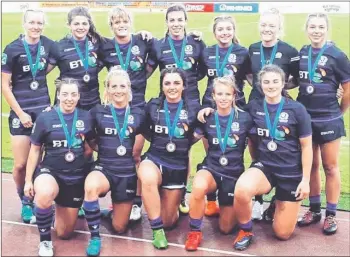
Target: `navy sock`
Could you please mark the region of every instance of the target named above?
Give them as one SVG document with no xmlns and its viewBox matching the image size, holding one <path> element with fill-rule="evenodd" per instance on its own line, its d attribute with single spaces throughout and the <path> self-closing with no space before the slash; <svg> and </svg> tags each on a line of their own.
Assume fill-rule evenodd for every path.
<svg viewBox="0 0 350 257">
<path fill-rule="evenodd" d="M 257 195 L 259 196 L 255 196 L 255 201 L 257 201 L 261 204 L 263 204 L 263 196 L 261 195 Z"/>
<path fill-rule="evenodd" d="M 207 201 L 216 201 L 216 192 L 211 193 L 207 194 Z"/>
<path fill-rule="evenodd" d="M 201 231 L 202 222 L 203 218 L 199 219 L 194 219 L 190 217 L 190 230 L 193 231 Z"/>
<path fill-rule="evenodd" d="M 326 217 L 330 215 L 336 216 L 336 214 L 337 204 L 335 204 L 327 202 L 326 209 Z"/>
<path fill-rule="evenodd" d="M 240 223 L 240 228 L 245 231 L 249 232 L 252 231 L 252 224 L 253 224 L 251 220 L 249 222 L 245 223 L 244 224 Z"/>
<path fill-rule="evenodd" d="M 310 207 L 310 211 L 318 213 L 321 212 L 321 199 L 320 195 L 315 195 L 317 196 L 311 196 L 309 197 Z"/>
<path fill-rule="evenodd" d="M 53 209 L 51 205 L 49 208 L 44 209 L 38 208 L 40 207 L 35 206 L 35 212 L 36 220 L 40 236 L 40 242 L 45 241 L 51 241 L 51 227 L 53 219 Z"/>
<path fill-rule="evenodd" d="M 142 204 L 142 201 L 141 196 L 136 195 L 133 200 L 133 204 L 136 205 L 141 208 Z"/>
<path fill-rule="evenodd" d="M 98 200 L 92 201 L 86 201 L 84 200 L 83 204 L 83 208 L 85 212 L 85 217 L 91 234 L 91 238 L 96 237 L 100 238 L 99 230 L 101 217 L 100 219 L 100 215 L 101 216 L 99 203 Z"/>
<path fill-rule="evenodd" d="M 24 194 L 24 189 L 22 188 L 17 188 L 17 193 L 21 201 L 22 201 Z"/>
<path fill-rule="evenodd" d="M 154 220 L 149 219 L 150 225 L 152 230 L 156 230 L 163 229 L 163 223 L 161 217 L 157 217 L 159 218 L 153 219 Z"/>
</svg>

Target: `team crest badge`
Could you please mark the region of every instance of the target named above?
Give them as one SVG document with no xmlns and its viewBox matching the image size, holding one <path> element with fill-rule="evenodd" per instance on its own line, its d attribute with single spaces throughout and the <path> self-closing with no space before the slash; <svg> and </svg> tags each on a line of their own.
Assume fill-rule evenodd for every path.
<svg viewBox="0 0 350 257">
<path fill-rule="evenodd" d="M 194 54 L 193 53 L 193 49 L 192 45 L 186 45 L 185 49 L 185 53 L 188 55 Z"/>
<path fill-rule="evenodd" d="M 135 45 L 131 48 L 131 53 L 134 55 L 139 55 L 140 53 L 140 51 L 139 46 Z"/>
<path fill-rule="evenodd" d="M 19 128 L 20 126 L 20 120 L 18 118 L 14 118 L 12 121 L 12 128 Z"/>
</svg>

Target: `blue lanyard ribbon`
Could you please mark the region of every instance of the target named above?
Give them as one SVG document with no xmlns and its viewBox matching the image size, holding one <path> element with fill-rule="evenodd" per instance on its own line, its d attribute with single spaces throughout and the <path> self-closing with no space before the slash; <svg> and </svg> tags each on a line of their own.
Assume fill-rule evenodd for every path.
<svg viewBox="0 0 350 257">
<path fill-rule="evenodd" d="M 264 67 L 266 64 L 266 62 L 263 46 L 262 42 L 260 45 L 260 55 L 261 63 L 261 67 Z M 269 64 L 273 64 L 273 62 L 275 58 L 278 46 L 278 41 L 274 46 L 272 50 L 272 52 L 270 58 Z"/>
<path fill-rule="evenodd" d="M 23 43 L 26 54 L 30 67 L 30 68 L 32 75 L 33 79 L 35 79 L 37 72 L 37 71 L 39 67 L 40 56 L 41 44 L 41 40 L 39 40 L 37 51 L 36 60 L 35 59 L 35 64 L 33 64 L 32 56 L 31 55 L 28 44 L 25 39 L 25 38 L 22 39 Z"/>
<path fill-rule="evenodd" d="M 58 114 L 59 118 L 63 128 L 67 142 L 68 148 L 70 149 L 72 145 L 73 141 L 75 137 L 76 129 L 76 125 L 78 113 L 77 109 L 74 110 L 73 122 L 72 123 L 71 135 L 69 135 L 68 128 L 63 116 L 63 115 L 59 107 L 56 107 L 55 109 Z"/>
<path fill-rule="evenodd" d="M 121 66 L 123 70 L 127 71 L 127 70 L 129 66 L 131 53 L 132 43 L 132 38 L 131 36 L 131 40 L 128 48 L 126 58 L 124 63 L 124 61 L 122 56 L 121 53 L 118 43 L 115 40 L 114 46 L 115 44 L 115 48 L 120 65 Z"/>
<path fill-rule="evenodd" d="M 180 101 L 178 105 L 176 113 L 172 125 L 170 119 L 170 115 L 169 111 L 168 104 L 167 100 L 164 100 L 164 107 L 166 124 L 168 129 L 168 134 L 170 141 L 171 141 L 174 134 L 177 123 L 179 118 L 180 112 L 182 110 L 183 104 L 183 100 Z"/>
<path fill-rule="evenodd" d="M 231 130 L 231 125 L 233 121 L 234 111 L 232 110 L 229 117 L 228 122 L 226 125 L 226 128 L 224 137 L 223 141 L 222 138 L 221 129 L 218 114 L 217 110 L 215 113 L 215 117 L 216 131 L 217 137 L 219 141 L 219 145 L 223 155 L 226 149 L 229 133 Z"/>
<path fill-rule="evenodd" d="M 88 43 L 88 39 L 86 36 L 85 43 L 85 58 L 83 55 L 81 51 L 79 46 L 74 38 L 72 40 L 79 57 L 83 64 L 85 71 L 89 70 L 88 69 L 88 60 L 89 54 Z"/>
<path fill-rule="evenodd" d="M 314 77 L 317 66 L 320 59 L 322 55 L 326 49 L 327 48 L 327 44 L 325 44 L 321 49 L 317 56 L 315 61 L 313 65 L 312 64 L 312 49 L 311 44 L 308 51 L 308 67 L 309 79 L 310 83 L 311 83 Z"/>
<path fill-rule="evenodd" d="M 228 58 L 231 53 L 234 46 L 234 44 L 231 44 L 231 45 L 228 49 L 223 61 L 220 68 L 220 62 L 219 47 L 220 46 L 216 45 L 216 68 L 218 76 L 218 77 L 222 77 L 223 76 L 223 72 L 225 67 L 227 63 Z"/>
<path fill-rule="evenodd" d="M 123 141 L 125 137 L 127 124 L 128 124 L 128 117 L 130 113 L 130 108 L 128 107 L 126 108 L 124 117 L 123 126 L 121 130 L 120 127 L 115 110 L 113 106 L 111 105 L 110 104 L 110 109 L 112 114 L 115 126 L 120 142 L 121 146 L 123 143 Z"/>
<path fill-rule="evenodd" d="M 168 37 L 168 40 L 172 53 L 174 59 L 178 68 L 182 69 L 183 67 L 184 58 L 186 42 L 187 42 L 186 37 L 183 39 L 180 58 L 179 60 L 174 46 L 174 44 L 172 39 L 169 35 Z"/>
<path fill-rule="evenodd" d="M 285 101 L 284 97 L 282 97 L 277 110 L 276 113 L 274 120 L 273 127 L 271 126 L 271 122 L 269 112 L 267 106 L 266 100 L 264 98 L 264 103 L 263 103 L 265 115 L 265 120 L 267 128 L 272 139 L 276 138 L 275 137 L 275 131 L 276 131 L 279 118 L 280 115 Z"/>
</svg>

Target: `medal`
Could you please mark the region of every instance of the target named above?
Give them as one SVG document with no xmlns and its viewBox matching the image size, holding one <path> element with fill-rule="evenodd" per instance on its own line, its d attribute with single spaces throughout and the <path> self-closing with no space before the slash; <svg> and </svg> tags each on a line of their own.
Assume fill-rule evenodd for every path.
<svg viewBox="0 0 350 257">
<path fill-rule="evenodd" d="M 68 162 L 73 162 L 75 160 L 75 156 L 73 152 L 70 151 L 66 153 L 65 156 L 65 160 Z"/>
<path fill-rule="evenodd" d="M 166 146 L 166 150 L 169 152 L 174 152 L 176 150 L 176 146 L 173 142 L 169 142 Z"/>
<path fill-rule="evenodd" d="M 177 107 L 177 110 L 174 118 L 173 123 L 171 123 L 170 118 L 170 113 L 167 100 L 164 100 L 164 108 L 166 125 L 168 129 L 168 134 L 170 142 L 166 145 L 166 148 L 167 152 L 174 152 L 176 149 L 176 145 L 172 141 L 177 123 L 182 109 L 183 104 L 183 100 L 181 99 Z"/>
<path fill-rule="evenodd" d="M 172 38 L 169 36 L 168 35 L 168 40 L 171 50 L 171 52 L 178 68 L 182 69 L 183 67 L 184 62 L 185 48 L 187 41 L 186 37 L 183 39 L 181 51 L 180 60 L 178 57 L 176 53 L 176 52 Z"/>
<path fill-rule="evenodd" d="M 85 74 L 83 77 L 83 81 L 87 83 L 88 82 L 90 81 L 90 75 L 89 74 Z"/>
<path fill-rule="evenodd" d="M 219 160 L 219 163 L 223 166 L 227 166 L 228 164 L 228 160 L 225 156 L 221 156 Z"/>
<path fill-rule="evenodd" d="M 272 151 L 276 151 L 277 149 L 277 143 L 272 140 L 267 144 L 267 146 L 268 150 Z"/>
<path fill-rule="evenodd" d="M 264 51 L 262 43 L 260 45 L 260 55 L 261 63 L 261 67 L 265 66 L 267 64 L 273 64 L 273 62 L 275 58 L 278 46 L 278 41 L 274 46 L 271 53 L 270 59 L 266 61 L 265 58 Z"/>
<path fill-rule="evenodd" d="M 117 151 L 116 151 L 119 156 L 124 156 L 126 153 L 126 147 L 122 145 L 120 145 L 117 149 Z"/>
<path fill-rule="evenodd" d="M 309 94 L 313 94 L 314 92 L 314 86 L 311 84 L 309 84 L 306 89 L 307 93 Z"/>
<path fill-rule="evenodd" d="M 234 44 L 232 43 L 230 47 L 229 47 L 222 63 L 221 68 L 219 62 L 220 62 L 219 47 L 220 46 L 216 45 L 216 69 L 218 77 L 222 77 L 224 73 L 224 69 L 227 63 L 228 58 L 232 51 Z"/>
<path fill-rule="evenodd" d="M 131 38 L 130 43 L 129 45 L 126 56 L 125 63 L 123 58 L 121 54 L 121 52 L 119 46 L 117 42 L 114 42 L 115 48 L 120 65 L 121 66 L 123 70 L 127 71 L 129 66 L 131 53 L 132 43 L 132 35 Z"/>
<path fill-rule="evenodd" d="M 265 121 L 267 129 L 268 129 L 271 140 L 267 145 L 268 150 L 272 151 L 272 152 L 277 150 L 277 143 L 275 142 L 274 141 L 278 123 L 282 110 L 285 100 L 285 99 L 286 98 L 282 97 L 276 112 L 273 125 L 271 125 L 271 122 L 269 112 L 267 106 L 266 100 L 265 98 L 263 103 L 265 115 Z"/>
<path fill-rule="evenodd" d="M 35 80 L 30 83 L 30 88 L 34 91 L 38 89 L 39 85 L 38 81 L 35 81 Z"/>
</svg>

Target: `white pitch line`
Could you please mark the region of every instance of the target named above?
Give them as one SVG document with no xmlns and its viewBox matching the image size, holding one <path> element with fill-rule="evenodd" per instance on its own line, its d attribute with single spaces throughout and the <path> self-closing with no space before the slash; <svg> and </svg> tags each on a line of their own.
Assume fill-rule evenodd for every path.
<svg viewBox="0 0 350 257">
<path fill-rule="evenodd" d="M 257 255 L 247 254 L 243 254 L 239 252 L 235 253 L 237 252 L 226 251 L 215 249 L 210 248 L 198 247 L 198 250 L 221 254 L 225 254 L 237 256 L 255 256 Z M 147 243 L 152 243 L 152 240 L 151 240 L 140 238 L 131 237 L 114 235 L 106 234 L 100 234 L 100 236 L 104 237 L 122 239 L 126 240 L 142 242 Z M 13 221 L 3 220 L 1 221 L 4 223 L 21 226 L 32 227 L 37 227 L 37 225 L 31 224 L 27 224 Z M 177 244 L 173 243 L 168 243 L 169 247 L 170 246 L 181 248 L 184 248 L 184 245 Z M 81 234 L 85 234 L 90 235 L 90 232 L 86 231 L 78 230 L 74 230 L 74 232 Z"/>
</svg>

